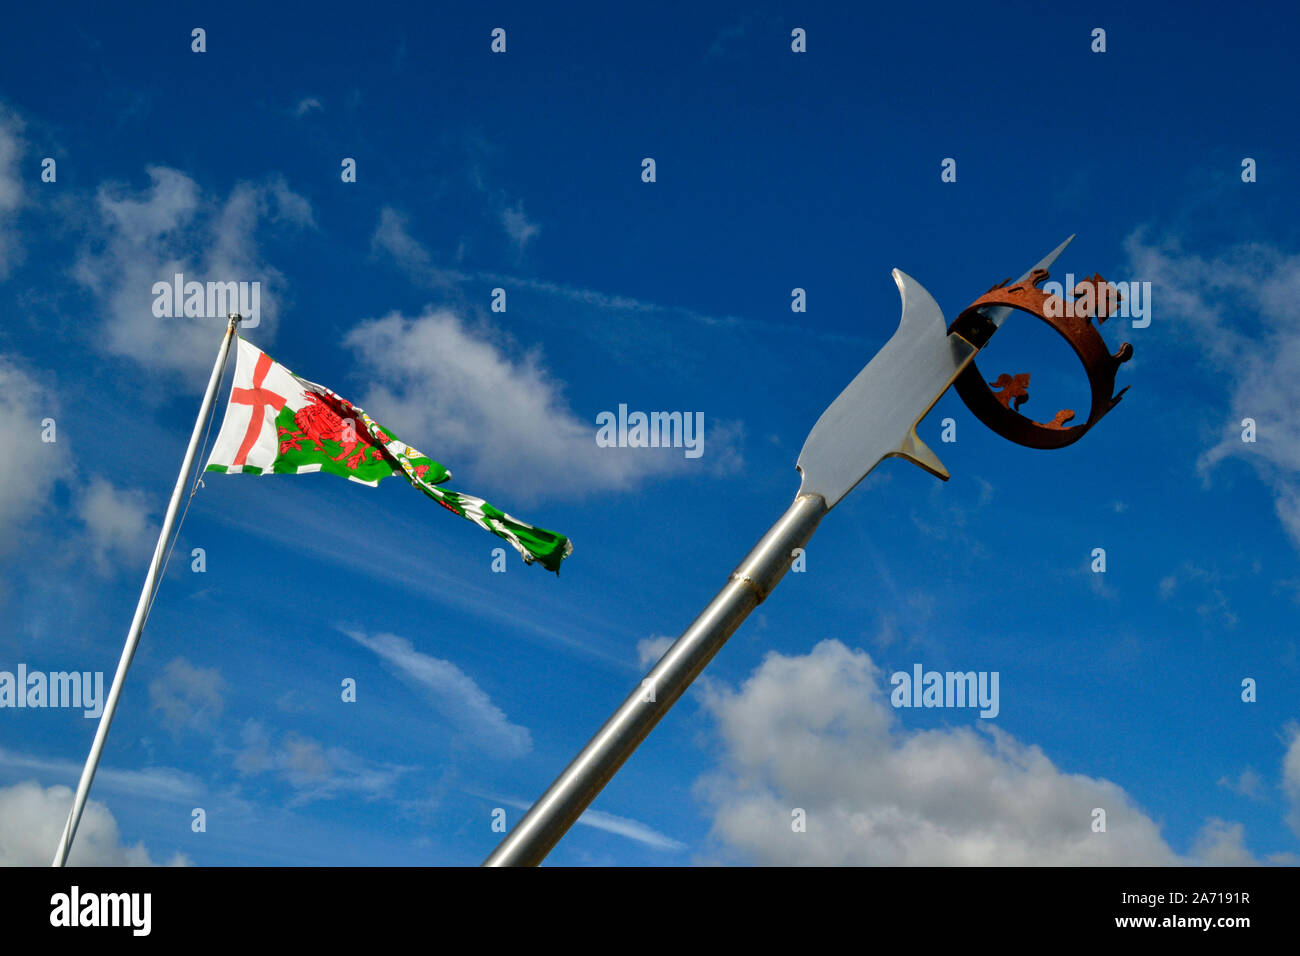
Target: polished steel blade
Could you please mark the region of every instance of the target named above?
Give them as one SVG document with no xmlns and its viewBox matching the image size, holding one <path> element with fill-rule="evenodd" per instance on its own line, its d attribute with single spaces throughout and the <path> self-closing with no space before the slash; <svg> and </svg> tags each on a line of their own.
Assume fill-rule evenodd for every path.
<svg viewBox="0 0 1300 956">
<path fill-rule="evenodd" d="M 1073 240 L 1076 236 L 1072 234 L 1055 249 L 1029 270 L 1016 280 L 1016 284 L 1027 280 L 1036 269 L 1049 269 L 1060 254 Z M 982 313 L 990 319 L 994 325 L 999 327 L 1014 310 L 1004 306 L 995 306 L 982 309 Z"/>
<path fill-rule="evenodd" d="M 915 428 L 979 350 L 958 335 L 948 335 L 946 321 L 937 303 L 920 283 L 895 268 L 892 273 L 902 298 L 902 314 L 897 331 L 822 414 L 806 439 L 796 465 L 802 476 L 799 494 L 820 494 L 832 508 L 886 457 L 902 457 L 944 480 L 950 476 L 941 461 L 917 436 Z M 1026 280 L 1036 268 L 1048 268 L 1074 237 L 1070 237 L 1016 281 Z M 998 307 L 986 313 L 999 326 L 1011 310 Z"/>
</svg>

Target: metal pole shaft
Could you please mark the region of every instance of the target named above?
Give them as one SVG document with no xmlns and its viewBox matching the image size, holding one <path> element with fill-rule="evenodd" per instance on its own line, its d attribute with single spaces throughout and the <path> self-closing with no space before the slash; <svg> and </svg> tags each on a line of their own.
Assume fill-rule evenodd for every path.
<svg viewBox="0 0 1300 956">
<path fill-rule="evenodd" d="M 202 402 L 177 480 L 175 484 L 127 638 L 97 729 L 93 743 L 79 781 L 72 808 L 62 833 L 52 866 L 61 868 L 66 863 L 128 671 L 138 644 L 156 585 L 158 575 L 165 556 L 166 543 L 172 531 L 200 440 L 204 421 L 214 400 L 219 380 L 240 316 L 231 315 Z"/>
<path fill-rule="evenodd" d="M 755 545 L 707 607 L 667 651 L 653 669 L 487 859 L 484 866 L 513 866 L 538 865 L 755 607 L 763 601 L 790 568 L 793 549 L 805 546 L 828 509 L 822 495 L 804 495 L 797 497 L 784 514 Z"/>
</svg>

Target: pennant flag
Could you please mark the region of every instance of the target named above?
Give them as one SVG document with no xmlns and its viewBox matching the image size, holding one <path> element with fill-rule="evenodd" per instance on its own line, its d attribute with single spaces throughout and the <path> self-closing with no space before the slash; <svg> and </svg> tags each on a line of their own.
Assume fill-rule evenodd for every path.
<svg viewBox="0 0 1300 956">
<path fill-rule="evenodd" d="M 237 341 L 236 369 L 225 417 L 205 471 L 261 475 L 329 472 L 372 487 L 391 474 L 399 474 L 447 509 L 474 522 L 510 543 L 528 564 L 536 561 L 557 574 L 562 560 L 572 552 L 572 544 L 565 536 L 518 521 L 479 498 L 437 487 L 452 476 L 444 466 L 397 439 L 392 432 L 376 423 L 363 411 L 327 388 L 300 378 L 241 337 Z"/>
</svg>

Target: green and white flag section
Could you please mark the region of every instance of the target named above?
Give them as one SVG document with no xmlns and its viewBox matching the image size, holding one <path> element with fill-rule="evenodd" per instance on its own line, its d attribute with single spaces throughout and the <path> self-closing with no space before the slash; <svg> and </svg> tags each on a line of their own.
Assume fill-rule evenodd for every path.
<svg viewBox="0 0 1300 956">
<path fill-rule="evenodd" d="M 242 338 L 238 338 L 236 370 L 225 417 L 205 471 L 262 475 L 325 471 L 373 487 L 383 478 L 397 473 L 447 509 L 474 522 L 509 542 L 529 564 L 536 560 L 557 574 L 562 560 L 572 552 L 572 544 L 565 536 L 518 521 L 479 498 L 436 487 L 452 476 L 444 466 L 397 439 L 389 430 L 377 424 L 363 411 L 327 388 L 300 378 Z"/>
</svg>

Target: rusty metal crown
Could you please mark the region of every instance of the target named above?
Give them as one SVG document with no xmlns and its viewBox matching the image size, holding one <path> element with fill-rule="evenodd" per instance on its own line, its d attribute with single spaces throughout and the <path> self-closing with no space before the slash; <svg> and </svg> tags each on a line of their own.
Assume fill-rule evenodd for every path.
<svg viewBox="0 0 1300 956">
<path fill-rule="evenodd" d="M 955 381 L 956 390 L 972 413 L 995 432 L 1018 444 L 1041 449 L 1064 447 L 1078 440 L 1120 401 L 1127 387 L 1114 394 L 1115 377 L 1120 365 L 1132 358 L 1133 347 L 1126 342 L 1112 355 L 1093 319 L 1099 324 L 1114 314 L 1121 298 L 1120 291 L 1097 274 L 1076 284 L 1073 303 L 1038 288 L 1050 275 L 1046 269 L 1034 269 L 1028 280 L 1012 285 L 1005 279 L 966 308 L 948 328 L 981 349 L 997 327 L 982 310 L 998 305 L 1038 316 L 1065 338 L 1084 366 L 1091 389 L 1091 408 L 1084 424 L 1068 425 L 1075 417 L 1074 409 L 1060 409 L 1051 422 L 1039 422 L 1020 414 L 1018 410 L 1029 398 L 1030 373 L 1004 374 L 988 383 L 973 360 Z"/>
</svg>

